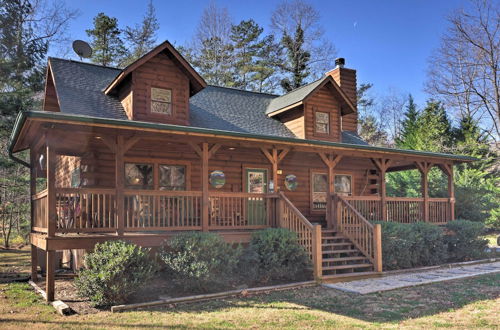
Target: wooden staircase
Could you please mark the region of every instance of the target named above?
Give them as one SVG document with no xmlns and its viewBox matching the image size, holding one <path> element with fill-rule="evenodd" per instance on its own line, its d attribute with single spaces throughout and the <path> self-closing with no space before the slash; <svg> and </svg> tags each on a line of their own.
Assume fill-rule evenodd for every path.
<svg viewBox="0 0 500 330">
<path fill-rule="evenodd" d="M 374 273 L 374 264 L 354 245 L 352 241 L 340 233 L 333 229 L 322 229 L 322 240 L 321 244 L 322 248 L 322 277 L 324 278 L 350 275 L 355 276 L 369 275 Z"/>
</svg>

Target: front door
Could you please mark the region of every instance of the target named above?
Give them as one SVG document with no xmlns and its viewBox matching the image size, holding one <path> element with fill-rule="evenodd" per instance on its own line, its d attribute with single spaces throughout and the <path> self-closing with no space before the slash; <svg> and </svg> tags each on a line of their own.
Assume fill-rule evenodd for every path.
<svg viewBox="0 0 500 330">
<path fill-rule="evenodd" d="M 246 211 L 246 216 L 248 221 L 248 225 L 261 225 L 266 224 L 266 219 L 267 215 L 266 208 L 266 202 L 264 198 L 255 196 L 257 197 L 248 197 Z M 246 185 L 247 193 L 258 194 L 263 194 L 267 193 L 267 169 L 250 168 L 246 168 Z"/>
</svg>

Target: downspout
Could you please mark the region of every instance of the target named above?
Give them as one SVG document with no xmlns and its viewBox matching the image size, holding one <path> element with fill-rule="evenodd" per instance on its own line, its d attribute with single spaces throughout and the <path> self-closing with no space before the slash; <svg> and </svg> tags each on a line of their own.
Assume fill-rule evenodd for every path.
<svg viewBox="0 0 500 330">
<path fill-rule="evenodd" d="M 25 114 L 22 110 L 18 115 L 14 124 L 12 134 L 9 140 L 8 153 L 9 158 L 18 163 L 25 166 L 26 167 L 31 168 L 31 165 L 23 160 L 15 156 L 12 151 L 13 145 L 13 141 L 16 139 L 20 129 L 21 122 L 24 122 L 25 118 Z"/>
<path fill-rule="evenodd" d="M 23 160 L 15 156 L 9 148 L 8 155 L 9 153 L 9 158 L 18 163 L 25 166 L 25 167 L 30 168 L 31 168 L 31 165 Z"/>
</svg>

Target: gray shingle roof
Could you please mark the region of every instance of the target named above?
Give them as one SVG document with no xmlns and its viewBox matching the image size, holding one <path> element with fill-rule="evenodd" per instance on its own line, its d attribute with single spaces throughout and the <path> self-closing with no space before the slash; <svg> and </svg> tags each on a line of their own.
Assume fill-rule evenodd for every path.
<svg viewBox="0 0 500 330">
<path fill-rule="evenodd" d="M 301 101 L 327 78 L 326 76 L 322 78 L 303 86 L 293 90 L 288 93 L 278 97 L 274 98 L 270 103 L 266 110 L 266 115 Z"/>
<path fill-rule="evenodd" d="M 49 59 L 55 83 L 61 112 L 63 113 L 84 115 L 97 117 L 117 119 L 127 119 L 125 112 L 119 100 L 114 97 L 105 95 L 102 90 L 122 71 L 119 69 L 111 68 L 80 62 L 53 58 Z"/>
<path fill-rule="evenodd" d="M 294 138 L 293 133 L 282 123 L 278 119 L 269 118 L 265 111 L 288 102 L 300 101 L 322 82 L 326 78 L 322 78 L 282 96 L 245 91 L 231 88 L 208 86 L 190 98 L 190 125 L 196 127 L 262 135 L 268 135 L 289 138 Z M 122 70 L 81 62 L 54 58 L 50 58 L 50 62 L 62 113 L 113 119 L 127 119 L 125 111 L 117 98 L 103 93 L 103 90 Z M 353 132 L 343 132 L 343 143 L 368 145 Z"/>
</svg>

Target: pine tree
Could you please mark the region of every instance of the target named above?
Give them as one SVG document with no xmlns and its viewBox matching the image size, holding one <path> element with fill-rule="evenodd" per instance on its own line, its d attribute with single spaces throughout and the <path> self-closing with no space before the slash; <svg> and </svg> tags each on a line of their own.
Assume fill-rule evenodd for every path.
<svg viewBox="0 0 500 330">
<path fill-rule="evenodd" d="M 304 31 L 299 23 L 293 36 L 285 32 L 281 41 L 281 43 L 286 55 L 286 60 L 280 67 L 287 77 L 283 78 L 281 81 L 281 87 L 288 92 L 305 84 L 305 79 L 310 75 L 309 64 L 311 54 L 304 49 Z"/>
<path fill-rule="evenodd" d="M 417 135 L 415 138 L 415 144 L 411 149 L 419 150 L 423 150 L 437 152 L 445 152 L 450 151 L 452 141 L 451 124 L 441 102 L 430 100 L 418 118 L 417 123 Z"/>
<path fill-rule="evenodd" d="M 406 107 L 406 111 L 404 114 L 404 119 L 402 122 L 402 127 L 401 131 L 400 136 L 396 138 L 396 146 L 400 148 L 409 149 L 414 149 L 417 144 L 418 126 L 419 112 L 413 98 L 411 93 L 408 98 L 408 103 Z"/>
<path fill-rule="evenodd" d="M 254 66 L 253 86 L 252 90 L 260 92 L 271 92 L 275 91 L 279 81 L 275 74 L 277 65 L 279 61 L 279 49 L 276 44 L 273 35 L 268 35 L 262 41 L 262 46 L 258 53 L 258 56 Z"/>
<path fill-rule="evenodd" d="M 105 66 L 114 65 L 119 64 L 127 53 L 122 39 L 121 38 L 121 32 L 118 26 L 118 22 L 116 18 L 110 17 L 101 12 L 93 20 L 94 28 L 86 30 L 87 35 L 92 39 L 91 44 L 93 49 L 92 62 Z"/>
<path fill-rule="evenodd" d="M 141 24 L 138 24 L 133 27 L 127 26 L 124 31 L 125 38 L 131 50 L 127 57 L 122 62 L 123 65 L 128 65 L 141 57 L 153 48 L 156 43 L 156 34 L 159 29 L 159 24 L 152 0 L 150 0 L 148 4 L 147 10 L 144 16 Z"/>
<path fill-rule="evenodd" d="M 192 57 L 192 63 L 207 82 L 207 83 L 218 86 L 233 86 L 234 82 L 233 75 L 231 71 L 231 64 L 227 59 L 231 57 L 233 47 L 217 37 L 203 40 L 201 49 L 197 52 L 191 55 Z"/>
<path fill-rule="evenodd" d="M 242 21 L 237 25 L 232 26 L 230 38 L 233 43 L 234 59 L 234 87 L 245 89 L 251 89 L 255 78 L 255 73 L 260 49 L 265 45 L 261 37 L 263 30 L 256 22 L 251 19 Z"/>
</svg>

